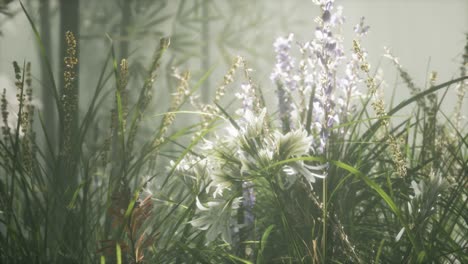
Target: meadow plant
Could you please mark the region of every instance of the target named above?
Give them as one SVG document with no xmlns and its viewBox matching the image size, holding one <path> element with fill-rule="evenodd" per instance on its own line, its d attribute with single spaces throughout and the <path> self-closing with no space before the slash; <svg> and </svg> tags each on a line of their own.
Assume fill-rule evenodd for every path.
<svg viewBox="0 0 468 264">
<path fill-rule="evenodd" d="M 43 55 L 52 85 L 43 89 L 51 89 L 58 117 L 59 147 L 52 145 L 50 135 L 44 124 L 42 114 L 33 103 L 31 64 L 26 62 L 23 66 L 13 63 L 17 89 L 18 111 L 12 114 L 5 90 L 1 102 L 2 113 L 1 166 L 0 188 L 1 194 L 0 255 L 2 263 L 95 263 L 99 261 L 110 263 L 142 263 L 149 247 L 154 244 L 158 232 L 158 228 L 149 228 L 148 220 L 153 214 L 153 202 L 150 196 L 140 194 L 145 184 L 144 172 L 151 167 L 148 157 L 155 154 L 163 144 L 168 128 L 174 119 L 168 115 L 149 141 L 144 144 L 133 142 L 140 134 L 138 129 L 151 99 L 152 88 L 162 55 L 169 45 L 168 39 L 162 39 L 149 69 L 149 73 L 136 102 L 130 102 L 128 98 L 128 60 L 122 59 L 118 68 L 112 45 L 100 74 L 92 100 L 83 115 L 79 115 L 78 94 L 76 66 L 78 62 L 77 41 L 73 32 L 66 32 L 65 41 L 68 47 L 63 71 L 65 83 L 59 90 L 55 85 L 54 76 L 47 57 Z M 110 125 L 110 133 L 103 133 L 97 138 L 90 135 L 102 120 Z M 109 103 L 112 110 L 110 115 L 101 116 L 102 110 Z M 23 8 L 40 44 L 40 37 L 27 12 Z M 175 100 L 171 109 L 178 107 L 184 102 Z M 40 131 L 37 136 L 46 144 L 36 143 L 36 131 Z M 115 66 L 114 71 L 108 68 L 111 60 Z M 107 93 L 114 93 L 115 97 L 107 97 Z M 115 85 L 109 82 L 115 76 Z M 132 149 L 136 143 L 139 149 Z M 104 98 L 114 98 L 109 102 Z M 159 138 L 160 144 L 154 144 Z M 41 126 L 33 126 L 37 122 Z"/>
<path fill-rule="evenodd" d="M 321 10 L 321 15 L 315 19 L 317 24 L 312 41 L 294 43 L 294 34 L 278 38 L 273 45 L 277 55 L 271 78 L 277 89 L 278 105 L 277 112 L 267 109 L 263 104 L 262 94 L 248 75 L 236 95 L 241 105 L 231 113 L 216 103 L 217 112 L 224 115 L 214 127 L 205 126 L 206 133 L 215 131 L 190 147 L 191 152 L 172 164 L 176 174 L 197 186 L 196 199 L 197 211 L 190 222 L 194 227 L 206 232 L 206 242 L 212 245 L 220 238 L 239 256 L 249 261 L 330 263 L 334 261 L 360 263 L 365 263 L 370 259 L 386 262 L 393 260 L 415 262 L 455 259 L 462 260 L 467 256 L 461 252 L 466 243 L 460 242 L 459 231 L 467 229 L 458 225 L 445 239 L 453 240 L 453 250 L 450 256 L 430 251 L 438 241 L 427 241 L 427 233 L 446 232 L 433 227 L 438 220 L 437 206 L 444 202 L 440 199 L 449 187 L 440 166 L 432 163 L 435 159 L 425 159 L 415 163 L 415 155 L 425 155 L 417 138 L 409 139 L 410 129 L 418 134 L 420 124 L 435 137 L 439 135 L 439 142 L 446 141 L 435 118 L 440 106 L 433 92 L 462 80 L 467 77 L 436 86 L 436 75 L 432 74 L 429 90 L 418 89 L 393 55 L 387 54 L 395 63 L 413 96 L 388 111 L 383 99 L 382 78 L 373 74 L 361 41 L 369 30 L 363 17 L 354 28 L 356 37 L 348 54 L 344 49 L 343 38 L 339 33 L 344 25 L 343 8 L 334 6 L 333 0 L 314 1 Z M 407 120 L 395 126 L 390 117 L 413 102 L 418 102 L 417 110 L 427 113 L 423 119 Z M 466 154 L 466 143 L 457 142 L 457 154 L 445 162 L 465 164 L 453 172 L 459 180 L 467 163 L 462 159 Z M 300 55 L 297 59 L 292 52 L 297 45 Z M 453 199 L 462 199 L 467 193 L 454 195 Z M 375 117 L 369 116 L 368 105 L 372 107 Z M 453 206 L 445 212 L 457 210 Z M 380 127 L 382 133 L 376 133 Z"/>
<path fill-rule="evenodd" d="M 277 56 L 270 78 L 277 97 L 277 107 L 270 106 L 255 79 L 255 72 L 244 58 L 234 56 L 231 66 L 217 87 L 212 105 L 197 96 L 196 90 L 204 86 L 209 72 L 194 84 L 190 72 L 175 69 L 172 75 L 178 83 L 171 96 L 168 108 L 162 113 L 153 116 L 148 113 L 153 97 L 159 90 L 153 88 L 163 56 L 170 43 L 168 38 L 160 39 L 137 97 L 130 96 L 136 83 L 132 81 L 132 59 L 116 58 L 113 43 L 103 65 L 92 99 L 85 111 L 79 114 L 76 66 L 78 62 L 77 41 L 73 32 L 67 32 L 65 39 L 68 47 L 64 71 L 64 87 L 56 87 L 48 57 L 42 56 L 46 63 L 58 118 L 60 145 L 52 146 L 41 112 L 34 103 L 31 65 L 14 63 L 18 110 L 13 114 L 5 90 L 1 97 L 2 133 L 0 145 L 0 263 L 339 263 L 467 263 L 467 195 L 468 143 L 462 115 L 463 96 L 466 92 L 466 48 L 460 78 L 438 84 L 437 73 L 430 74 L 428 87 L 423 89 L 415 83 L 396 57 L 388 50 L 384 56 L 393 62 L 412 96 L 390 108 L 383 99 L 383 80 L 378 69 L 372 70 L 363 42 L 370 29 L 362 17 L 354 27 L 355 39 L 346 43 L 341 34 L 346 25 L 342 7 L 335 6 L 333 0 L 312 0 L 320 10 L 312 40 L 297 42 L 293 33 L 279 38 L 272 44 Z M 440 108 L 443 100 L 435 93 L 443 89 L 448 92 L 456 83 L 458 99 L 453 116 L 449 117 Z M 200 115 L 200 122 L 177 123 L 178 114 Z M 400 121 L 392 117 L 404 109 L 412 114 Z M 24 9 L 40 45 L 40 35 Z M 235 100 L 225 103 L 227 94 L 234 95 Z M 149 122 L 152 129 L 143 130 Z M 152 125 L 157 117 L 160 125 Z M 36 137 L 45 142 L 38 145 Z"/>
</svg>

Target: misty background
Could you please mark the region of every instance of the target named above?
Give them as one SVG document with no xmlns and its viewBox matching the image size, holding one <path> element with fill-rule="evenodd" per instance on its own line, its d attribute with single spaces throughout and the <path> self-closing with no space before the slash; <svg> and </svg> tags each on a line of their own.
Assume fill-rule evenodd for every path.
<svg viewBox="0 0 468 264">
<path fill-rule="evenodd" d="M 154 51 L 158 45 L 160 37 L 171 37 L 171 45 L 167 54 L 163 57 L 162 68 L 154 86 L 154 109 L 160 112 L 166 109 L 168 102 L 168 94 L 175 89 L 175 82 L 171 75 L 174 67 L 191 72 L 193 84 L 212 68 L 213 72 L 200 89 L 202 102 L 210 102 L 214 95 L 214 91 L 223 81 L 222 77 L 228 70 L 235 55 L 242 55 L 253 70 L 254 82 L 258 83 L 268 97 L 274 97 L 275 88 L 269 77 L 274 65 L 275 56 L 273 42 L 278 37 L 293 33 L 296 41 L 304 42 L 313 38 L 315 25 L 314 20 L 320 10 L 309 0 L 277 1 L 266 0 L 250 1 L 243 0 L 231 1 L 185 1 L 181 0 L 161 1 L 79 0 L 79 7 L 79 63 L 79 89 L 81 110 L 87 106 L 91 98 L 112 42 L 116 48 L 118 60 L 128 56 L 130 67 L 130 88 L 142 82 Z M 361 45 L 368 51 L 372 69 L 382 68 L 385 82 L 384 93 L 388 103 L 396 86 L 395 103 L 408 97 L 410 93 L 399 77 L 395 67 L 390 60 L 382 58 L 384 47 L 389 47 L 419 87 L 425 89 L 430 72 L 437 71 L 437 84 L 461 75 L 459 68 L 468 30 L 468 0 L 414 0 L 408 1 L 364 0 L 335 1 L 343 7 L 346 20 L 343 30 L 345 49 L 350 55 L 352 41 L 354 37 L 353 27 L 363 15 L 371 29 Z M 9 16 L 0 13 L 0 88 L 8 89 L 10 101 L 14 101 L 15 92 L 12 62 L 32 61 L 34 96 L 40 103 L 42 86 L 41 70 L 42 64 L 38 46 L 31 27 L 17 0 L 7 5 Z M 61 22 L 58 1 L 50 0 L 23 0 L 24 4 L 41 33 L 41 5 L 48 4 L 48 19 L 50 39 L 49 55 L 58 82 L 61 71 L 60 42 L 64 39 L 60 34 Z M 443 108 L 449 115 L 456 99 L 455 89 L 450 90 Z M 232 98 L 237 84 L 233 84 L 228 90 L 228 97 Z M 463 112 L 467 112 L 468 104 L 464 103 Z"/>
<path fill-rule="evenodd" d="M 263 235 L 258 246 L 260 254 L 271 231 L 275 242 L 265 257 L 279 262 L 309 259 L 316 263 L 341 262 L 359 262 L 355 251 L 362 251 L 363 259 L 398 259 L 403 263 L 424 262 L 432 257 L 465 263 L 466 229 L 460 212 L 466 209 L 466 119 L 461 121 L 452 113 L 466 115 L 468 108 L 467 95 L 458 96 L 456 86 L 439 85 L 438 100 L 432 94 L 423 99 L 419 96 L 393 118 L 390 128 L 379 100 L 362 102 L 367 105 L 354 120 L 344 113 L 343 130 L 351 134 L 334 133 L 328 124 L 316 131 L 311 129 L 277 130 L 287 120 L 278 108 L 277 86 L 269 79 L 276 62 L 273 42 L 293 32 L 295 42 L 303 43 L 314 39 L 320 8 L 310 0 L 15 0 L 0 0 L 0 92 L 6 91 L 6 100 L 1 99 L 3 124 L 0 157 L 0 259 L 24 260 L 33 257 L 45 263 L 82 263 L 87 256 L 88 263 L 95 263 L 101 252 L 108 251 L 111 257 L 120 258 L 122 242 L 131 245 L 132 263 L 141 258 L 136 254 L 147 231 L 152 233 L 144 243 L 151 247 L 150 263 L 184 263 L 196 256 L 214 263 L 223 258 L 252 257 L 246 245 L 256 246 L 256 224 L 241 215 L 253 208 L 253 185 L 260 197 L 254 211 Z M 337 72 L 342 75 L 346 60 L 353 54 L 354 27 L 364 17 L 371 30 L 359 43 L 367 52 L 372 74 L 383 75 L 379 91 L 385 98 L 385 109 L 397 109 L 396 104 L 429 87 L 431 72 L 437 72 L 436 85 L 461 76 L 461 64 L 468 51 L 468 0 L 335 0 L 342 7 L 346 22 L 334 36 L 342 35 L 346 58 Z M 221 114 L 238 118 L 236 111 L 243 102 L 235 96 L 250 77 L 264 95 L 269 116 L 274 117 L 272 126 L 255 132 L 269 138 L 263 142 L 230 135 L 226 148 L 220 135 L 226 119 L 216 118 Z M 213 181 L 234 188 L 221 207 L 224 217 L 209 209 L 210 222 L 196 224 L 201 208 Z M 207 238 L 219 233 L 222 226 L 224 231 L 241 230 L 232 250 L 224 245 L 209 245 Z M 411 92 L 394 63 L 384 56 L 387 46 L 416 85 Z M 233 60 L 238 54 L 245 59 L 247 66 L 240 65 L 230 84 Z M 204 165 L 201 173 L 187 174 L 184 163 Z M 307 147 L 313 139 L 326 146 L 326 152 L 313 151 Z M 123 229 L 133 230 L 146 221 L 138 239 L 132 231 L 121 241 Z M 218 87 L 226 88 L 226 94 L 215 108 L 214 99 Z M 317 110 L 329 117 L 328 97 Z M 137 212 L 134 208 L 150 208 L 155 205 L 154 216 L 148 217 L 146 209 Z M 309 187 L 318 173 L 327 180 Z M 248 197 L 252 203 L 236 208 L 236 202 Z M 306 126 L 311 125 L 316 112 L 307 112 Z M 300 60 L 298 45 L 293 45 L 292 56 Z M 291 173 L 286 162 L 302 166 Z M 256 167 L 243 172 L 252 158 Z M 308 159 L 311 152 L 326 159 Z M 292 187 L 300 174 L 309 175 Z M 189 95 L 198 88 L 199 101 Z M 33 28 L 37 28 L 42 41 L 38 43 Z M 140 195 L 148 185 L 148 200 Z M 170 38 L 170 47 L 165 51 L 166 43 L 159 40 Z M 33 109 L 30 99 L 30 78 L 32 82 Z M 366 93 L 365 76 L 359 86 Z M 452 186 L 443 188 L 443 177 Z M 268 147 L 270 136 L 277 145 Z M 206 232 L 206 223 L 216 227 Z M 75 51 L 80 61 L 76 66 Z M 337 162 L 328 167 L 328 160 Z"/>
</svg>

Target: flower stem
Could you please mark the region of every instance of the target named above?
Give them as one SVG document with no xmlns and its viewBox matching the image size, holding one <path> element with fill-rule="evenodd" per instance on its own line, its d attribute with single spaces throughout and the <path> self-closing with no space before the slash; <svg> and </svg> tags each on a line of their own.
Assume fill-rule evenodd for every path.
<svg viewBox="0 0 468 264">
<path fill-rule="evenodd" d="M 326 243 L 327 227 L 326 223 L 327 219 L 327 180 L 325 177 L 323 180 L 322 192 L 323 196 L 323 203 L 322 207 L 323 211 L 323 216 L 322 214 L 323 222 L 322 241 L 322 259 L 323 259 L 322 263 L 326 263 Z"/>
</svg>

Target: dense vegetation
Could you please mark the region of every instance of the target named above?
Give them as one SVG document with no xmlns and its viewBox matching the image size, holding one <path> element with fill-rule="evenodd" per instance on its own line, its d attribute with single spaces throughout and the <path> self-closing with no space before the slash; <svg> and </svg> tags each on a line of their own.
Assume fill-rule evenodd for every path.
<svg viewBox="0 0 468 264">
<path fill-rule="evenodd" d="M 140 67 L 139 74 L 144 76 L 139 88 L 132 82 L 128 59 L 116 54 L 117 48 L 111 43 L 101 71 L 96 73 L 97 82 L 90 101 L 79 102 L 77 42 L 74 32 L 66 31 L 61 85 L 57 83 L 41 36 L 27 10 L 23 9 L 30 22 L 41 48 L 45 78 L 41 83 L 48 90 L 56 117 L 52 119 L 35 106 L 35 92 L 30 63 L 13 63 L 18 101 L 9 103 L 4 89 L 2 100 L 2 136 L 0 144 L 0 258 L 2 263 L 468 263 L 467 187 L 468 183 L 468 137 L 462 111 L 467 87 L 468 44 L 463 54 L 460 77 L 449 81 L 438 80 L 435 71 L 430 75 L 427 87 L 421 89 L 389 50 L 385 56 L 393 62 L 412 95 L 393 107 L 383 100 L 383 80 L 371 67 L 362 40 L 369 31 L 364 19 L 355 27 L 355 40 L 345 40 L 338 34 L 344 23 L 342 9 L 335 7 L 332 0 L 315 0 L 322 14 L 318 18 L 314 37 L 308 41 L 296 43 L 293 34 L 278 38 L 275 43 L 276 63 L 272 68 L 272 86 L 261 88 L 256 83 L 255 72 L 243 57 L 234 57 L 222 81 L 210 79 L 215 100 L 210 102 L 201 94 L 211 73 L 209 69 L 197 80 L 193 80 L 189 71 L 173 70 L 171 79 L 177 82 L 168 98 L 168 109 L 155 114 L 150 107 L 158 90 L 152 86 L 161 75 L 161 61 L 172 46 L 169 38 L 162 38 L 148 67 Z M 446 95 L 454 91 L 458 97 L 453 113 L 449 115 L 440 109 Z M 344 41 L 352 44 L 352 50 L 344 50 Z M 79 103 L 87 105 L 86 111 L 79 111 Z M 17 104 L 17 112 L 11 112 L 11 104 Z M 128 47 L 118 48 L 128 56 Z M 264 94 L 276 94 L 273 101 Z"/>
</svg>

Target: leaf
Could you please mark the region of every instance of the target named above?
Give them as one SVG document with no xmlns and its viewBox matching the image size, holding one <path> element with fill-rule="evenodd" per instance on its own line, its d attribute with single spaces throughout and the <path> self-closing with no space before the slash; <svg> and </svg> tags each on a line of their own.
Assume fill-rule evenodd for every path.
<svg viewBox="0 0 468 264">
<path fill-rule="evenodd" d="M 395 239 L 395 242 L 398 242 L 401 238 L 404 233 L 405 229 L 404 226 L 397 235 Z"/>
<path fill-rule="evenodd" d="M 122 255 L 121 248 L 119 244 L 120 243 L 116 243 L 116 252 L 117 264 L 122 264 Z"/>
<path fill-rule="evenodd" d="M 257 264 L 262 263 L 263 257 L 263 253 L 269 236 L 275 226 L 274 224 L 273 224 L 268 227 L 267 227 L 262 236 L 260 244 L 260 248 L 257 255 L 257 260 L 256 262 Z"/>
<path fill-rule="evenodd" d="M 216 102 L 215 104 L 228 119 L 233 126 L 238 130 L 240 130 L 240 127 L 231 116 L 227 113 L 225 109 L 218 104 Z"/>
</svg>

